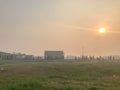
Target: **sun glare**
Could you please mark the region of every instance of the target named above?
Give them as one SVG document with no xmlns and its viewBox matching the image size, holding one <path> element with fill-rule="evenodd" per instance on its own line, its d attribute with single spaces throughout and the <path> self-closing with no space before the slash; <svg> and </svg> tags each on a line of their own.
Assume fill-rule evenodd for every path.
<svg viewBox="0 0 120 90">
<path fill-rule="evenodd" d="M 106 31 L 106 29 L 104 28 L 100 28 L 99 31 L 99 33 L 105 33 Z"/>
</svg>

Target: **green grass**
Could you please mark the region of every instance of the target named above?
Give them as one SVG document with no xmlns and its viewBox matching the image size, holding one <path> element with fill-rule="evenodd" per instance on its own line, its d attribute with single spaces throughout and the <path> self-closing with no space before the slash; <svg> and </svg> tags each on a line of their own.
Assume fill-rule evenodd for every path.
<svg viewBox="0 0 120 90">
<path fill-rule="evenodd" d="M 98 63 L 82 62 L 29 62 L 25 63 L 8 63 L 0 64 L 0 68 L 4 68 L 4 70 L 1 70 L 0 73 L 0 90 L 120 90 L 120 63 L 112 62 L 106 63 L 108 62 L 103 63 L 99 62 Z"/>
</svg>

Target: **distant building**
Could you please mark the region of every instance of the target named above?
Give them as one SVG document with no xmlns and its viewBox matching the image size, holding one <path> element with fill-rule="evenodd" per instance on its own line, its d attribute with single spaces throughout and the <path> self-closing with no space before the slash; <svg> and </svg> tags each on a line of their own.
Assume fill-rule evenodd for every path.
<svg viewBox="0 0 120 90">
<path fill-rule="evenodd" d="M 0 52 L 0 60 L 25 60 L 23 61 L 28 60 L 26 61 L 33 60 L 42 60 L 42 58 L 40 56 L 28 55 L 20 53 L 12 53 Z"/>
<path fill-rule="evenodd" d="M 75 56 L 70 56 L 72 55 L 68 56 L 64 59 L 69 60 L 76 60 L 78 58 Z"/>
<path fill-rule="evenodd" d="M 46 60 L 60 60 L 64 59 L 64 52 L 62 51 L 45 51 L 44 56 Z"/>
</svg>

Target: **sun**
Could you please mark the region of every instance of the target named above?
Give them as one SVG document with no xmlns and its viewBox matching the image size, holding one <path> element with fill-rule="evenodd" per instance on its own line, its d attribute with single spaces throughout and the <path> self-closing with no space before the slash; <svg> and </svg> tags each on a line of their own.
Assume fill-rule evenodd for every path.
<svg viewBox="0 0 120 90">
<path fill-rule="evenodd" d="M 105 33 L 106 31 L 106 29 L 104 28 L 100 28 L 99 31 L 99 33 Z"/>
</svg>

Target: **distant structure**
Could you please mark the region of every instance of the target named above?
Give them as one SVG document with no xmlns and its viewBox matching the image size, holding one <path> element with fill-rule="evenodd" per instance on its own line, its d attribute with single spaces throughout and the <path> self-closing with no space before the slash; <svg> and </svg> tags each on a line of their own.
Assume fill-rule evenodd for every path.
<svg viewBox="0 0 120 90">
<path fill-rule="evenodd" d="M 31 60 L 38 61 L 43 59 L 39 56 L 29 55 L 28 55 L 20 53 L 12 53 L 0 52 L 0 61 L 3 60 L 1 61 L 6 60 L 16 60 L 27 61 L 25 60 L 29 61 L 33 61 Z"/>
<path fill-rule="evenodd" d="M 46 51 L 44 52 L 45 60 L 63 60 L 64 58 L 64 52 L 62 51 Z"/>
<path fill-rule="evenodd" d="M 30 55 L 23 53 L 14 53 L 0 52 L 0 61 L 28 61 L 26 62 L 31 61 L 37 61 L 52 60 L 66 60 L 70 61 L 68 60 L 72 61 L 70 60 L 75 61 L 73 60 L 80 61 L 115 61 L 120 62 L 120 55 L 116 55 L 104 56 L 85 56 L 84 53 L 80 56 L 70 56 L 72 55 L 65 57 L 64 56 L 64 52 L 62 51 L 45 51 L 44 54 L 44 56 L 38 56 Z"/>
<path fill-rule="evenodd" d="M 67 60 L 76 60 L 77 58 L 77 56 L 72 56 L 70 55 L 64 58 Z"/>
</svg>

